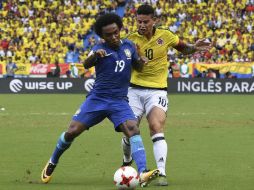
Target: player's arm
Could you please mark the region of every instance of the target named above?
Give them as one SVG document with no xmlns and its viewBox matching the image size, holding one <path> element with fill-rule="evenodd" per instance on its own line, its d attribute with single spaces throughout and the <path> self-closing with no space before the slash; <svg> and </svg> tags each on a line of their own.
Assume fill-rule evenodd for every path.
<svg viewBox="0 0 254 190">
<path fill-rule="evenodd" d="M 94 66 L 95 66 L 98 61 L 98 59 L 103 57 L 106 56 L 106 51 L 102 49 L 99 49 L 94 52 L 93 51 L 89 53 L 89 54 L 87 58 L 84 62 L 83 65 L 85 69 L 88 69 Z"/>
<path fill-rule="evenodd" d="M 209 40 L 205 39 L 201 39 L 199 40 L 194 44 L 190 44 L 186 43 L 181 40 L 179 40 L 179 43 L 175 46 L 174 47 L 175 49 L 179 51 L 185 55 L 192 54 L 196 52 L 202 52 L 209 51 L 209 50 L 211 47 L 211 42 Z"/>
<path fill-rule="evenodd" d="M 133 69 L 134 69 L 139 72 L 142 71 L 143 68 L 146 63 L 147 65 L 148 60 L 145 56 L 141 56 L 139 57 L 132 62 L 132 65 Z"/>
<path fill-rule="evenodd" d="M 141 56 L 140 47 L 138 44 L 135 44 L 134 58 L 132 64 L 133 69 L 137 70 L 135 71 L 141 72 L 145 64 L 146 65 L 148 62 L 148 58 L 144 56 Z"/>
</svg>

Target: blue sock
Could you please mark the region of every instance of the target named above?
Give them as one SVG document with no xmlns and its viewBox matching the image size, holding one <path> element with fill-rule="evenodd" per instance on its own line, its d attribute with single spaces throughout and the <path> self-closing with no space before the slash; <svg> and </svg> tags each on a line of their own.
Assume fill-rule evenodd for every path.
<svg viewBox="0 0 254 190">
<path fill-rule="evenodd" d="M 138 170 L 139 173 L 144 172 L 142 171 L 146 170 L 146 155 L 144 147 L 141 136 L 140 135 L 137 135 L 133 136 L 129 139 L 130 141 L 132 157 L 134 160 L 137 166 Z"/>
<path fill-rule="evenodd" d="M 63 132 L 58 140 L 57 145 L 50 159 L 53 164 L 57 164 L 60 157 L 63 153 L 63 152 L 69 148 L 72 142 L 66 142 L 65 137 L 64 139 L 65 132 Z"/>
</svg>

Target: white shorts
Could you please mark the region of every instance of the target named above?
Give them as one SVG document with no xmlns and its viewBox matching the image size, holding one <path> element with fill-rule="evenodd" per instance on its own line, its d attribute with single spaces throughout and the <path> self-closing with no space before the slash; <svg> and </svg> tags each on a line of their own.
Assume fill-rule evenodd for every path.
<svg viewBox="0 0 254 190">
<path fill-rule="evenodd" d="M 141 118 L 145 113 L 146 117 L 152 109 L 152 108 L 156 106 L 156 107 L 160 108 L 165 112 L 167 112 L 168 106 L 168 102 L 167 91 L 163 90 L 151 89 L 143 89 L 139 88 L 129 87 L 128 92 L 128 94 L 129 104 L 133 111 L 136 117 L 137 117 Z"/>
</svg>

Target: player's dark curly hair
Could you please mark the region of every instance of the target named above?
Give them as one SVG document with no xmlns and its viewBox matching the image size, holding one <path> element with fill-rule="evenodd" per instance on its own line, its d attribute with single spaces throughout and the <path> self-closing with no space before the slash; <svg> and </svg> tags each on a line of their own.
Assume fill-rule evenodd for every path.
<svg viewBox="0 0 254 190">
<path fill-rule="evenodd" d="M 144 5 L 139 6 L 137 10 L 137 15 L 150 15 L 154 16 L 155 14 L 154 8 L 152 6 L 147 4 L 142 4 Z"/>
<path fill-rule="evenodd" d="M 106 26 L 111 24 L 116 23 L 120 31 L 123 25 L 123 23 L 120 17 L 120 16 L 117 15 L 113 13 L 108 13 L 106 14 L 105 14 L 99 17 L 96 21 L 94 26 L 95 32 L 95 33 L 101 37 L 102 37 L 102 28 Z"/>
</svg>

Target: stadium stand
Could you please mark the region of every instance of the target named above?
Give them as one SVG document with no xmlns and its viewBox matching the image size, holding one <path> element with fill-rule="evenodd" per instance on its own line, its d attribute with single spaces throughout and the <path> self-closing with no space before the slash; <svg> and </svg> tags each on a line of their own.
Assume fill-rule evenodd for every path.
<svg viewBox="0 0 254 190">
<path fill-rule="evenodd" d="M 41 0 L 30 1 L 26 0 L 2 0 L 0 6 L 0 51 L 1 63 L 7 62 L 8 57 L 12 57 L 15 64 L 54 64 L 56 60 L 60 63 L 68 63 L 72 62 L 79 63 L 85 59 L 91 47 L 100 40 L 94 33 L 92 29 L 93 24 L 97 16 L 106 12 L 115 12 L 123 17 L 124 27 L 121 35 L 126 35 L 136 30 L 135 16 L 136 8 L 142 3 L 151 3 L 155 8 L 158 19 L 157 25 L 169 29 L 174 32 L 186 41 L 192 43 L 200 38 L 208 37 L 213 42 L 214 46 L 211 50 L 203 55 L 198 54 L 188 57 L 184 57 L 173 50 L 169 50 L 169 61 L 174 62 L 177 66 L 173 68 L 179 69 L 181 64 L 188 63 L 189 67 L 190 76 L 196 76 L 203 71 L 191 65 L 196 63 L 223 64 L 238 63 L 243 64 L 253 65 L 254 59 L 254 0 L 216 0 L 212 1 L 206 0 L 116 0 L 60 0 L 59 1 L 49 0 L 45 1 Z M 242 73 L 241 77 L 251 77 L 254 71 L 248 69 Z M 234 71 L 230 71 L 234 76 Z M 220 76 L 223 77 L 226 72 Z"/>
<path fill-rule="evenodd" d="M 9 49 L 13 46 L 13 51 L 23 56 L 28 57 L 32 55 L 32 50 L 36 49 L 37 62 L 45 64 L 50 63 L 50 61 L 57 59 L 63 59 L 62 55 L 59 55 L 58 51 L 66 53 L 68 52 L 68 46 L 73 45 L 80 51 L 84 51 L 83 42 L 84 37 L 90 29 L 94 22 L 97 14 L 105 9 L 110 9 L 111 7 L 110 1 L 88 1 L 86 4 L 84 0 L 78 1 L 72 1 L 68 0 L 62 1 L 44 1 L 40 0 L 36 1 L 22 1 L 22 4 L 19 0 L 3 1 L 3 8 L 0 13 L 1 15 L 1 46 L 8 49 L 7 41 L 10 45 Z M 21 57 L 17 57 L 16 63 L 20 61 Z M 16 50 L 18 46 L 20 50 Z M 48 58 L 50 55 L 51 59 Z"/>
</svg>

